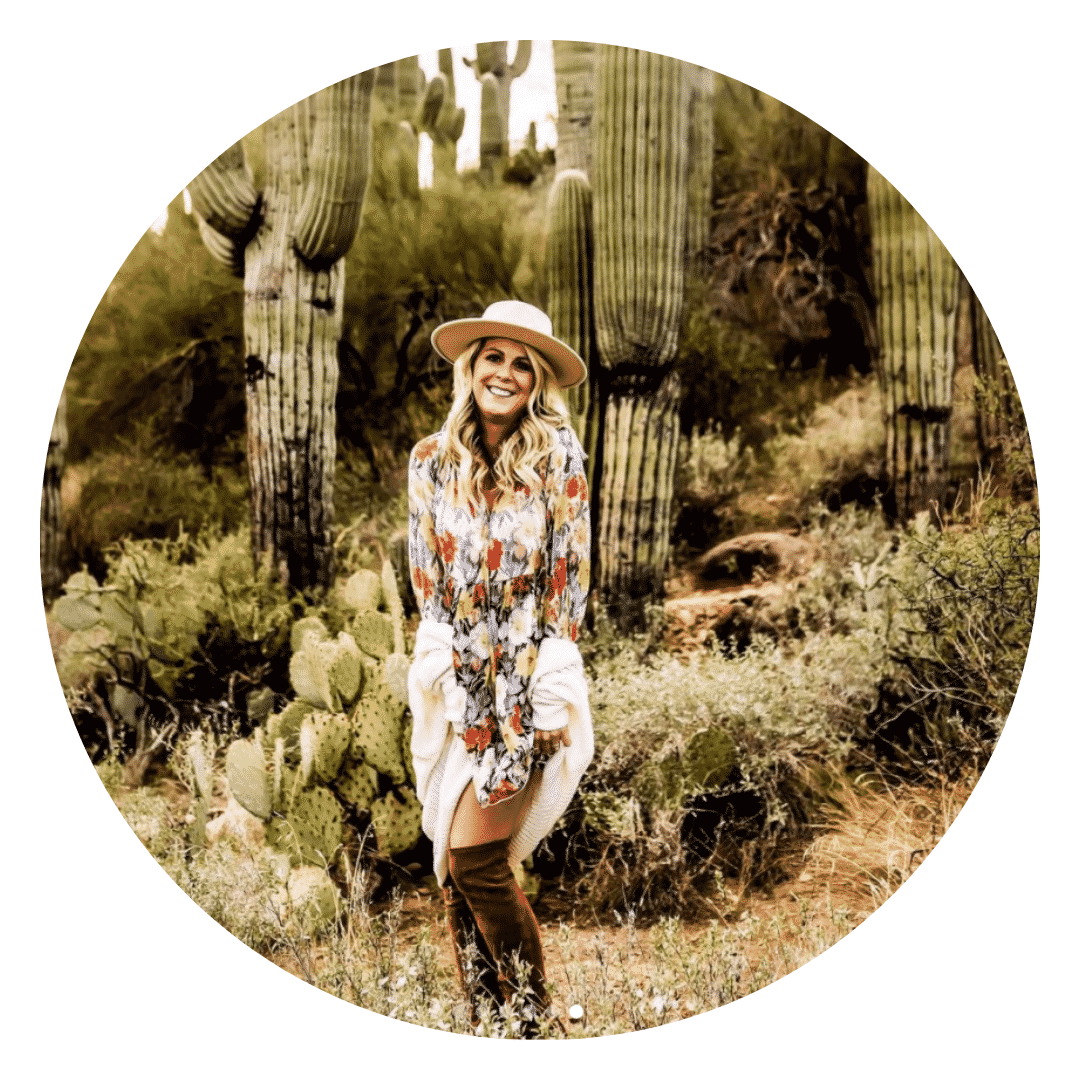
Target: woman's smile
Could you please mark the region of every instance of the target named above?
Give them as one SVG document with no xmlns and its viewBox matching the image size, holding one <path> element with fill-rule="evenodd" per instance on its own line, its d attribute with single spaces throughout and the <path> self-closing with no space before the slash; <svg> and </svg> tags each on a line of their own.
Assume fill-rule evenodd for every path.
<svg viewBox="0 0 1080 1080">
<path fill-rule="evenodd" d="M 502 426 L 514 424 L 525 410 L 536 377 L 525 349 L 520 343 L 509 339 L 493 339 L 485 343 L 474 363 L 472 391 L 483 420 Z"/>
</svg>

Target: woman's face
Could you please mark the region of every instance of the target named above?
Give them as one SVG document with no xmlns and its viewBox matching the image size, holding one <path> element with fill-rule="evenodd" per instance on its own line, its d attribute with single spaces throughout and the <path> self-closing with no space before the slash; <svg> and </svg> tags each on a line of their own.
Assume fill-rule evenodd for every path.
<svg viewBox="0 0 1080 1080">
<path fill-rule="evenodd" d="M 489 339 L 484 345 L 473 364 L 472 392 L 482 418 L 502 426 L 515 424 L 525 410 L 536 379 L 531 362 L 522 344 L 509 339 Z"/>
</svg>

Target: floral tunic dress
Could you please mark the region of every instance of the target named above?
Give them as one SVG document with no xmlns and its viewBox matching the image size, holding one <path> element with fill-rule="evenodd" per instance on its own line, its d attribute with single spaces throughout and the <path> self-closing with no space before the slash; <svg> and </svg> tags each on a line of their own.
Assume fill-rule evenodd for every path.
<svg viewBox="0 0 1080 1080">
<path fill-rule="evenodd" d="M 543 486 L 534 492 L 522 485 L 477 507 L 470 507 L 449 464 L 440 467 L 445 430 L 416 444 L 409 461 L 409 545 L 412 581 L 422 618 L 453 625 L 453 663 L 457 680 L 465 691 L 464 743 L 472 762 L 474 785 L 481 806 L 490 806 L 520 791 L 529 778 L 535 729 L 527 690 L 543 637 L 554 636 L 576 641 L 588 591 L 590 567 L 590 522 L 583 452 L 572 428 L 559 429 L 554 450 L 537 470 Z"/>
</svg>

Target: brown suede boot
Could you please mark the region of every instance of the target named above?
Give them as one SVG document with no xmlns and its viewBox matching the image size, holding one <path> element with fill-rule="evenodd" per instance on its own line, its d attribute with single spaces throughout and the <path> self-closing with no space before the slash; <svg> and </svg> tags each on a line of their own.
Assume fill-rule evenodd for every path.
<svg viewBox="0 0 1080 1080">
<path fill-rule="evenodd" d="M 479 1005 L 486 1000 L 493 1013 L 497 1013 L 502 999 L 497 966 L 464 896 L 455 885 L 451 877 L 442 890 L 448 924 L 451 934 L 461 987 L 469 1009 L 470 1022 L 474 1028 L 480 1023 Z"/>
<path fill-rule="evenodd" d="M 544 968 L 538 923 L 509 866 L 508 859 L 509 839 L 449 850 L 449 875 L 467 902 L 490 953 L 497 962 L 499 983 L 504 1001 L 511 1002 L 516 991 L 525 997 L 520 1035 L 526 1039 L 539 1035 L 539 1017 L 547 1011 L 549 1003 L 545 985 Z M 519 986 L 514 967 L 517 958 L 528 966 L 526 986 Z"/>
</svg>

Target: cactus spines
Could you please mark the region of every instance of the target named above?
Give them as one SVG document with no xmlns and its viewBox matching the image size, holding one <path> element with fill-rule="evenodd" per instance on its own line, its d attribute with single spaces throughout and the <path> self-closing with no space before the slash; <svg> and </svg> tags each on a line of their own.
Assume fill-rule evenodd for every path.
<svg viewBox="0 0 1080 1080">
<path fill-rule="evenodd" d="M 280 713 L 271 715 L 266 722 L 265 729 L 268 737 L 271 742 L 282 739 L 294 749 L 301 725 L 304 718 L 314 710 L 314 706 L 302 699 L 295 699 L 286 706 Z"/>
<path fill-rule="evenodd" d="M 605 383 L 597 503 L 598 592 L 623 629 L 643 624 L 646 603 L 661 594 L 669 539 L 679 382 L 671 367 L 675 357 L 682 304 L 686 246 L 689 92 L 686 66 L 679 60 L 638 50 L 601 46 L 594 103 L 597 134 L 593 163 L 594 289 L 597 354 Z"/>
<path fill-rule="evenodd" d="M 269 819 L 272 809 L 270 779 L 267 773 L 266 760 L 261 747 L 248 740 L 236 740 L 230 746 L 226 755 L 226 777 L 229 789 L 244 809 L 263 820 Z"/>
<path fill-rule="evenodd" d="M 317 712 L 310 717 L 314 736 L 314 750 L 313 754 L 314 774 L 322 783 L 330 784 L 338 773 L 350 747 L 351 731 L 349 722 L 346 715 Z"/>
<path fill-rule="evenodd" d="M 369 810 L 378 792 L 378 779 L 376 770 L 365 763 L 353 763 L 343 768 L 336 781 L 335 788 L 340 797 L 351 806 L 358 810 Z"/>
<path fill-rule="evenodd" d="M 401 725 L 403 706 L 393 695 L 384 682 L 372 680 L 352 716 L 354 756 L 359 756 L 357 750 L 362 751 L 364 761 L 388 777 L 395 783 L 403 783 L 406 777 L 401 748 Z"/>
<path fill-rule="evenodd" d="M 341 257 L 353 241 L 365 190 L 370 133 L 369 106 L 373 73 L 355 75 L 290 107 L 265 123 L 267 179 L 263 192 L 255 193 L 238 143 L 193 179 L 188 189 L 210 251 L 235 267 L 243 256 L 247 427 L 252 549 L 257 562 L 268 552 L 275 570 L 295 587 L 309 592 L 333 583 L 332 496 L 336 450 L 334 414 L 338 375 L 337 350 L 342 334 L 344 271 Z"/>
<path fill-rule="evenodd" d="M 273 846 L 296 855 L 304 862 L 312 865 L 326 867 L 335 856 L 343 838 L 343 822 L 341 806 L 330 791 L 324 787 L 315 786 L 297 791 L 292 798 L 284 817 L 274 817 L 267 826 L 267 838 Z"/>
<path fill-rule="evenodd" d="M 367 611 L 359 614 L 354 621 L 352 631 L 356 644 L 371 657 L 384 658 L 394 650 L 395 640 L 395 629 L 392 619 L 385 614 L 377 611 Z"/>
<path fill-rule="evenodd" d="M 871 219 L 880 349 L 879 375 L 882 388 L 886 431 L 886 468 L 898 518 L 906 519 L 943 501 L 948 481 L 950 425 L 960 286 L 960 271 L 934 232 L 900 193 L 871 166 L 867 176 L 867 199 Z"/>
<path fill-rule="evenodd" d="M 380 575 L 369 569 L 362 569 L 349 577 L 341 587 L 340 594 L 343 602 L 354 612 L 375 611 L 382 601 L 383 591 Z"/>
<path fill-rule="evenodd" d="M 416 844 L 421 834 L 422 808 L 413 791 L 406 789 L 397 789 L 389 792 L 380 799 L 374 801 L 370 807 L 372 824 L 375 832 L 378 848 L 381 853 L 392 856 L 408 850 Z"/>
<path fill-rule="evenodd" d="M 330 657 L 329 668 L 329 678 L 331 686 L 338 696 L 343 705 L 351 704 L 360 692 L 363 676 L 360 651 L 353 637 L 343 630 L 338 636 L 334 644 L 336 648 Z"/>
<path fill-rule="evenodd" d="M 711 234 L 714 157 L 715 144 L 714 125 L 715 73 L 709 69 L 687 64 L 687 72 L 690 83 L 689 120 L 689 171 L 687 205 L 687 251 L 688 267 L 696 279 L 700 281 L 705 277 L 705 251 Z"/>
</svg>

